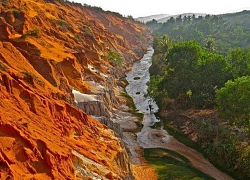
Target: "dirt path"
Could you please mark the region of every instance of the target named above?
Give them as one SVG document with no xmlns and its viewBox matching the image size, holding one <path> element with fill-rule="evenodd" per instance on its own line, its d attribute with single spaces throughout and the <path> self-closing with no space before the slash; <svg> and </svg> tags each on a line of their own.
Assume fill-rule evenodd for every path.
<svg viewBox="0 0 250 180">
<path fill-rule="evenodd" d="M 222 172 L 215 167 L 200 153 L 193 149 L 186 146 L 178 141 L 173 137 L 169 135 L 168 134 L 164 129 L 151 129 L 140 135 L 140 137 L 139 144 L 144 148 L 165 148 L 176 152 L 186 157 L 194 167 L 203 172 L 218 180 L 233 180 L 233 178 Z"/>
<path fill-rule="evenodd" d="M 221 180 L 233 180 L 233 178 L 222 172 L 216 168 L 206 159 L 205 159 L 203 155 L 195 150 L 186 146 L 178 141 L 172 137 L 170 137 L 170 142 L 166 144 L 166 148 L 172 150 L 181 154 L 187 158 L 188 158 L 191 164 L 198 169 L 203 172 L 207 174 L 216 179 Z"/>
</svg>

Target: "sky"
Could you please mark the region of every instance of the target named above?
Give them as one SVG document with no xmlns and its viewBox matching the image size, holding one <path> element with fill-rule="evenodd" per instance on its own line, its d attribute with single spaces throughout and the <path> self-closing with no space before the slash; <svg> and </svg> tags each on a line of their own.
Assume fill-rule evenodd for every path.
<svg viewBox="0 0 250 180">
<path fill-rule="evenodd" d="M 158 14 L 168 14 L 175 15 L 185 13 L 198 13 L 217 14 L 221 14 L 233 12 L 238 12 L 244 10 L 250 10 L 250 4 L 249 0 L 205 0 L 207 1 L 201 0 L 150 0 L 152 1 L 144 0 L 121 0 L 123 1 L 115 0 L 72 0 L 83 4 L 87 4 L 93 6 L 101 7 L 104 10 L 108 10 L 120 13 L 121 15 L 126 16 L 130 15 L 134 17 L 134 18 Z"/>
</svg>

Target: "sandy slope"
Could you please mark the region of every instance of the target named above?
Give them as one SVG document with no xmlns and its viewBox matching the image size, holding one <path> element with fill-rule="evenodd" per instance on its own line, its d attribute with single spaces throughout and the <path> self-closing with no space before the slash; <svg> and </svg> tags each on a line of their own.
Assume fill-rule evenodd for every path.
<svg viewBox="0 0 250 180">
<path fill-rule="evenodd" d="M 130 66 L 125 65 L 123 70 L 116 72 L 116 68 L 112 66 L 107 58 L 108 51 L 112 50 L 120 54 L 124 59 L 124 64 L 129 64 L 140 57 L 151 36 L 146 26 L 110 12 L 105 12 L 97 8 L 86 7 L 58 0 L 8 0 L 0 2 L 0 179 L 64 179 L 93 178 L 93 171 L 102 177 L 113 179 L 121 179 L 130 174 L 129 163 L 125 149 L 122 145 L 120 139 L 116 138 L 113 131 L 107 129 L 107 127 L 74 106 L 73 88 L 82 93 L 81 98 L 93 99 L 85 94 L 96 92 L 94 81 L 97 85 L 101 84 L 108 90 L 112 91 L 109 87 L 115 84 L 116 78 Z M 93 166 L 86 162 L 86 158 L 109 170 L 100 172 Z M 106 76 L 112 76 L 114 81 L 106 83 Z M 81 165 L 81 173 L 77 173 L 79 169 L 76 165 Z M 85 170 L 82 161 L 86 164 Z"/>
</svg>

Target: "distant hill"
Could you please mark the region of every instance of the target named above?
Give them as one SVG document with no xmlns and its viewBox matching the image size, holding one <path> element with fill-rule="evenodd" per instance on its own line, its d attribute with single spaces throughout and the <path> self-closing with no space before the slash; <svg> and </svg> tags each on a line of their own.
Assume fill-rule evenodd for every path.
<svg viewBox="0 0 250 180">
<path fill-rule="evenodd" d="M 182 14 L 173 15 L 167 14 L 161 14 L 153 15 L 142 17 L 134 18 L 138 21 L 143 22 L 145 23 L 153 20 L 154 19 L 158 21 L 156 22 L 162 23 L 166 22 L 168 20 L 172 17 L 176 18 L 177 17 L 181 15 L 182 17 L 187 16 L 193 16 L 193 14 L 197 17 L 200 16 L 204 16 L 208 14 L 203 13 L 184 13 Z"/>
<path fill-rule="evenodd" d="M 170 15 L 166 17 L 160 18 L 158 20 L 156 19 L 159 23 L 163 23 L 167 21 L 172 17 L 175 18 L 179 16 L 184 17 L 185 16 L 189 17 L 187 16 L 191 16 L 195 15 L 195 17 L 201 16 L 205 16 L 208 14 L 202 13 L 182 13 L 184 14 Z"/>
<path fill-rule="evenodd" d="M 168 19 L 173 16 L 173 19 L 167 20 L 167 18 L 157 20 L 157 22 L 155 21 L 148 22 L 147 24 L 153 31 L 155 35 L 161 35 L 165 34 L 175 41 L 184 40 L 195 40 L 204 46 L 205 46 L 209 39 L 213 42 L 214 48 L 218 52 L 225 55 L 229 53 L 232 49 L 237 48 L 244 48 L 249 47 L 250 41 L 250 20 L 249 22 L 250 15 L 250 11 L 245 10 L 245 11 L 233 13 L 216 15 L 202 14 L 197 14 L 190 13 L 177 15 L 168 17 Z M 184 18 L 188 16 L 190 18 Z"/>
<path fill-rule="evenodd" d="M 139 17 L 135 19 L 138 21 L 143 22 L 145 23 L 154 19 L 158 21 L 160 19 L 166 18 L 172 15 L 168 14 L 158 14 L 156 15 L 152 15 L 143 17 Z"/>
</svg>

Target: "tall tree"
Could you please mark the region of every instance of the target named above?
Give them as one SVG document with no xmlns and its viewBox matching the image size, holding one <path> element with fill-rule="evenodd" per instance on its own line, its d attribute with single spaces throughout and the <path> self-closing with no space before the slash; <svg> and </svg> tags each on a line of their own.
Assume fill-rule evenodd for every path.
<svg viewBox="0 0 250 180">
<path fill-rule="evenodd" d="M 249 102 L 250 96 L 250 76 L 245 76 L 237 78 L 234 82 L 230 80 L 224 85 L 226 86 L 216 91 L 216 100 L 218 107 L 218 111 L 221 117 L 224 118 L 229 119 L 232 124 L 234 124 L 245 127 L 247 128 L 249 133 L 250 133 L 250 106 Z"/>
<path fill-rule="evenodd" d="M 234 79 L 238 77 L 250 75 L 250 48 L 246 49 L 241 49 L 237 48 L 237 49 L 232 50 L 229 55 L 229 57 L 230 69 Z"/>
</svg>

